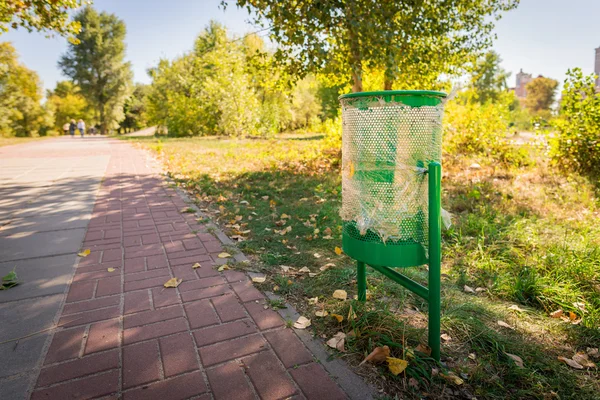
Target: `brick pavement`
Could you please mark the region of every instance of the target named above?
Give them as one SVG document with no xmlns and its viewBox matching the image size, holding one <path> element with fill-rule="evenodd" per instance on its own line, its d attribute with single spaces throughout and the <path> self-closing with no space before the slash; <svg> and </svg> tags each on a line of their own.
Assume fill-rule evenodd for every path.
<svg viewBox="0 0 600 400">
<path fill-rule="evenodd" d="M 208 232 L 205 225 L 196 223 L 195 215 L 180 212 L 188 206 L 176 192 L 165 184 L 142 152 L 126 144 L 111 142 L 111 156 L 82 247 L 92 251 L 88 257 L 80 259 L 67 295 L 65 304 L 34 389 L 31 399 L 104 398 L 143 399 L 286 399 L 342 399 L 347 397 L 277 313 L 264 307 L 265 299 L 244 273 L 231 270 L 218 272 L 216 266 L 224 262 L 216 256 L 223 251 L 220 241 Z M 182 278 L 184 282 L 176 289 L 164 288 L 162 284 L 172 277 Z M 191 269 L 195 262 L 201 263 L 200 269 Z"/>
</svg>

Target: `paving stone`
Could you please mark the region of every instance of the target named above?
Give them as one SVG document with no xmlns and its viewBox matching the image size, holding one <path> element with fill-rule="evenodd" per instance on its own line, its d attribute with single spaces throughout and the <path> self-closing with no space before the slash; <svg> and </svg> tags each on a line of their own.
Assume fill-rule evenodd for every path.
<svg viewBox="0 0 600 400">
<path fill-rule="evenodd" d="M 123 334 L 124 345 L 150 339 L 161 337 L 180 332 L 187 331 L 188 329 L 185 319 L 181 318 L 171 320 L 163 321 L 153 324 L 126 329 Z"/>
<path fill-rule="evenodd" d="M 169 377 L 181 374 L 189 371 L 198 370 L 199 367 L 196 355 L 195 345 L 192 336 L 187 332 L 159 339 L 159 341 L 162 358 L 165 377 Z"/>
<path fill-rule="evenodd" d="M 93 376 L 79 380 L 67 382 L 67 383 L 32 392 L 31 400 L 66 399 L 91 399 L 116 393 L 119 387 L 119 372 L 115 370 L 99 375 Z"/>
<path fill-rule="evenodd" d="M 194 332 L 194 336 L 198 347 L 200 347 L 235 338 L 248 335 L 257 332 L 255 325 L 250 320 L 241 320 L 230 323 L 224 324 L 202 329 Z"/>
<path fill-rule="evenodd" d="M 100 322 L 91 325 L 89 331 L 85 349 L 85 354 L 88 354 L 118 347 L 120 342 L 120 325 L 118 320 L 114 320 L 112 321 Z"/>
<path fill-rule="evenodd" d="M 267 344 L 261 336 L 257 335 L 253 335 L 218 343 L 212 345 L 200 348 L 199 352 L 202 360 L 203 365 L 207 367 L 213 365 L 226 361 L 255 353 L 267 348 Z"/>
<path fill-rule="evenodd" d="M 231 399 L 240 400 L 251 400 L 255 399 L 254 394 L 247 381 L 244 373 L 240 365 L 234 361 L 206 371 L 210 386 L 215 400 L 227 400 Z"/>
<path fill-rule="evenodd" d="M 305 364 L 313 360 L 312 354 L 307 349 L 296 335 L 291 329 L 281 329 L 274 331 L 268 332 L 264 334 L 266 339 L 271 345 L 275 352 L 286 368 L 290 368 L 299 365 Z"/>
<path fill-rule="evenodd" d="M 291 396 L 297 392 L 296 388 L 277 358 L 271 351 L 266 351 L 261 353 L 244 359 L 244 362 L 247 367 L 247 372 L 257 392 L 263 400 L 275 400 L 285 398 Z M 328 399 L 328 397 L 323 397 L 323 399 Z"/>
<path fill-rule="evenodd" d="M 150 299 L 148 291 L 140 291 L 125 293 L 124 298 L 124 310 L 123 312 L 125 315 L 139 312 L 149 310 L 151 309 Z"/>
<path fill-rule="evenodd" d="M 112 351 L 86 357 L 54 366 L 51 366 L 43 369 L 40 374 L 36 386 L 42 387 L 80 377 L 105 371 L 112 369 L 118 368 L 119 364 L 119 351 Z"/>
<path fill-rule="evenodd" d="M 194 372 L 189 374 L 178 376 L 174 378 L 146 386 L 132 391 L 126 392 L 123 396 L 125 400 L 142 400 L 157 399 L 182 400 L 205 393 L 207 389 L 206 385 L 200 372 Z M 210 400 L 210 395 L 198 397 L 197 400 Z"/>
<path fill-rule="evenodd" d="M 232 321 L 243 318 L 247 316 L 246 312 L 244 308 L 240 303 L 238 299 L 232 294 L 222 296 L 213 298 L 211 300 L 222 322 L 227 322 Z"/>
<path fill-rule="evenodd" d="M 220 322 L 209 300 L 205 299 L 197 302 L 185 304 L 184 308 L 189 322 L 192 329 L 200 328 L 216 324 Z"/>
<path fill-rule="evenodd" d="M 249 302 L 244 304 L 244 305 L 248 312 L 255 322 L 259 328 L 259 329 L 264 330 L 279 327 L 284 325 L 284 321 L 280 315 L 269 307 L 265 308 L 264 302 Z"/>
<path fill-rule="evenodd" d="M 146 342 L 123 347 L 123 388 L 125 389 L 147 383 L 155 381 L 160 379 L 160 359 L 157 344 L 154 340 Z"/>
<path fill-rule="evenodd" d="M 316 363 L 312 363 L 307 365 L 291 369 L 290 373 L 308 400 L 318 400 L 322 399 L 335 400 L 343 400 L 348 398 L 340 388 L 332 380 L 322 367 Z"/>
</svg>

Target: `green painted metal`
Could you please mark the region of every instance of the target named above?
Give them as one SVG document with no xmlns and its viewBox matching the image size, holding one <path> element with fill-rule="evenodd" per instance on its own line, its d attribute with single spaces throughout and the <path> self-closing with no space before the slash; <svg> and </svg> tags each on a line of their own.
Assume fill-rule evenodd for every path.
<svg viewBox="0 0 600 400">
<path fill-rule="evenodd" d="M 362 92 L 350 93 L 341 95 L 338 99 L 353 98 L 378 96 L 376 97 L 407 96 L 414 96 L 419 97 L 430 96 L 442 98 L 448 97 L 446 93 L 440 91 L 418 90 L 389 90 L 387 91 L 376 91 Z"/>
<path fill-rule="evenodd" d="M 357 261 L 357 275 L 358 297 L 358 301 L 366 301 L 366 267 L 365 262 Z"/>
<path fill-rule="evenodd" d="M 384 275 L 389 278 L 400 284 L 409 290 L 428 301 L 429 296 L 428 292 L 428 288 L 425 287 L 405 276 L 395 271 L 388 267 L 380 266 L 371 266 L 371 267 Z"/>
<path fill-rule="evenodd" d="M 441 165 L 437 162 L 433 162 L 429 164 L 429 180 L 428 184 L 429 208 L 429 272 L 428 283 L 429 299 L 428 297 L 429 311 L 428 338 L 429 345 L 432 350 L 432 357 L 439 361 L 441 346 L 440 342 L 441 326 L 441 221 Z"/>
<path fill-rule="evenodd" d="M 399 245 L 387 245 L 380 241 L 367 241 L 359 239 L 359 234 L 353 235 L 350 228 L 347 226 L 342 235 L 342 248 L 345 254 L 354 259 L 365 263 L 371 266 L 375 265 L 379 266 L 400 267 L 412 267 L 422 265 L 427 263 L 427 259 L 425 249 L 420 243 L 414 242 L 404 242 Z"/>
</svg>

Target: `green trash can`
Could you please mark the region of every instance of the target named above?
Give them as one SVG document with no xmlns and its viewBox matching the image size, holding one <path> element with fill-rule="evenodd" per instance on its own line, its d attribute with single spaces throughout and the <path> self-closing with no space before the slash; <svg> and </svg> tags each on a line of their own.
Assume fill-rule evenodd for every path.
<svg viewBox="0 0 600 400">
<path fill-rule="evenodd" d="M 430 344 L 433 356 L 439 360 L 439 289 L 441 254 L 441 161 L 442 121 L 445 93 L 434 91 L 384 91 L 352 93 L 340 96 L 342 111 L 342 204 L 341 215 L 343 222 L 342 245 L 344 252 L 358 262 L 358 298 L 363 301 L 366 296 L 365 263 L 428 300 L 430 305 Z M 428 263 L 430 267 L 429 286 L 425 287 L 407 278 L 391 268 L 420 266 Z M 437 345 L 432 343 L 432 329 L 437 332 Z M 437 314 L 437 319 L 431 320 L 433 314 Z"/>
</svg>

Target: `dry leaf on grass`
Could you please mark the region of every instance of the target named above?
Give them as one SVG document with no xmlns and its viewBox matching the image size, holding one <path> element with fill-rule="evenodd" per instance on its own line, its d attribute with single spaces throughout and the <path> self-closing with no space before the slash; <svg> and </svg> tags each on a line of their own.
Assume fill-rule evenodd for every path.
<svg viewBox="0 0 600 400">
<path fill-rule="evenodd" d="M 525 312 L 525 310 L 520 308 L 518 305 L 513 305 L 508 308 L 510 310 L 514 310 L 520 312 Z"/>
<path fill-rule="evenodd" d="M 329 313 L 325 310 L 319 310 L 315 312 L 315 315 L 318 317 L 324 317 L 328 315 Z"/>
<path fill-rule="evenodd" d="M 332 233 L 332 232 L 331 228 L 328 227 L 322 232 L 326 235 L 331 235 Z"/>
<path fill-rule="evenodd" d="M 315 298 L 309 298 L 308 300 L 309 304 L 317 304 L 318 302 L 318 297 L 313 297 Z"/>
<path fill-rule="evenodd" d="M 222 265 L 216 270 L 219 272 L 221 272 L 225 270 L 230 270 L 231 268 L 226 264 Z"/>
<path fill-rule="evenodd" d="M 307 275 L 311 278 L 317 277 L 315 276 L 319 275 L 316 273 L 312 273 L 312 272 Z"/>
<path fill-rule="evenodd" d="M 283 273 L 289 273 L 292 268 L 289 266 L 281 265 L 280 268 L 282 269 Z"/>
<path fill-rule="evenodd" d="M 453 372 L 449 371 L 448 373 L 440 373 L 439 375 L 447 381 L 456 385 L 461 385 L 464 383 L 463 379 L 462 379 Z"/>
<path fill-rule="evenodd" d="M 476 360 L 476 354 L 474 353 L 470 353 L 468 356 L 468 358 L 472 360 Z"/>
<path fill-rule="evenodd" d="M 217 255 L 219 256 L 217 257 L 222 258 L 228 258 L 232 257 L 231 254 L 230 254 L 226 252 L 223 252 Z"/>
<path fill-rule="evenodd" d="M 414 389 L 418 389 L 419 388 L 419 384 L 417 380 L 415 378 L 411 377 L 408 382 L 408 386 Z"/>
<path fill-rule="evenodd" d="M 336 349 L 341 352 L 345 351 L 344 345 L 345 347 L 345 342 L 346 334 L 342 332 L 339 332 L 326 342 L 326 344 L 330 347 Z"/>
<path fill-rule="evenodd" d="M 329 314 L 334 318 L 338 320 L 337 321 L 341 323 L 343 321 L 343 317 L 342 315 L 331 313 L 333 314 Z"/>
<path fill-rule="evenodd" d="M 584 369 L 584 367 L 576 361 L 565 357 L 560 356 L 558 357 L 557 357 L 559 361 L 561 361 L 566 364 L 575 369 Z"/>
<path fill-rule="evenodd" d="M 403 372 L 407 367 L 408 365 L 408 361 L 396 358 L 390 357 L 389 356 L 386 360 L 387 362 L 389 371 L 396 376 Z"/>
<path fill-rule="evenodd" d="M 441 335 L 441 339 L 445 341 L 451 341 L 452 339 L 450 335 L 444 333 L 444 334 Z"/>
<path fill-rule="evenodd" d="M 311 326 L 311 320 L 303 316 L 300 316 L 294 324 L 294 327 L 298 329 L 305 329 L 310 326 Z"/>
<path fill-rule="evenodd" d="M 337 255 L 341 255 L 343 251 L 342 250 L 340 247 L 335 247 L 335 252 Z"/>
<path fill-rule="evenodd" d="M 84 250 L 79 253 L 78 254 L 79 257 L 87 257 L 90 253 L 91 252 L 90 249 L 86 249 Z"/>
<path fill-rule="evenodd" d="M 559 309 L 550 313 L 550 317 L 555 318 L 560 318 L 563 314 L 563 310 L 561 309 Z"/>
<path fill-rule="evenodd" d="M 319 253 L 315 253 L 312 255 L 316 258 L 321 258 L 321 255 Z"/>
<path fill-rule="evenodd" d="M 524 368 L 523 360 L 519 356 L 505 352 L 505 356 L 506 355 L 514 361 L 518 368 Z"/>
<path fill-rule="evenodd" d="M 357 318 L 356 314 L 353 309 L 352 305 L 350 305 L 349 311 L 348 313 L 347 320 L 352 321 L 350 320 L 355 320 Z"/>
<path fill-rule="evenodd" d="M 309 273 L 311 272 L 309 268 L 307 267 L 303 267 L 297 271 L 300 273 Z"/>
<path fill-rule="evenodd" d="M 499 326 L 513 330 L 516 329 L 507 323 L 501 320 L 498 320 L 497 323 Z"/>
<path fill-rule="evenodd" d="M 478 287 L 474 290 L 478 293 L 484 292 L 488 290 L 487 289 L 482 287 Z"/>
<path fill-rule="evenodd" d="M 470 286 L 464 285 L 464 288 L 463 289 L 465 293 L 469 293 L 474 294 L 477 292 L 472 288 Z"/>
<path fill-rule="evenodd" d="M 165 282 L 163 286 L 166 288 L 175 288 L 179 286 L 179 285 L 182 281 L 182 279 L 179 279 L 175 277 L 170 279 L 166 282 Z"/>
<path fill-rule="evenodd" d="M 114 272 L 115 270 L 116 269 L 111 267 L 106 269 L 108 270 L 106 271 L 110 272 Z"/>
<path fill-rule="evenodd" d="M 589 356 L 594 358 L 598 358 L 600 357 L 600 353 L 598 348 L 594 348 L 588 347 L 587 349 L 586 347 L 586 352 L 588 355 Z"/>
<path fill-rule="evenodd" d="M 584 352 L 578 352 L 578 353 L 574 355 L 572 359 L 576 362 L 584 367 L 589 368 L 596 368 L 596 364 L 589 359 L 588 355 Z"/>
<path fill-rule="evenodd" d="M 256 277 L 252 277 L 252 282 L 257 283 L 264 283 L 266 280 L 266 276 L 254 276 Z"/>
<path fill-rule="evenodd" d="M 200 263 L 195 263 L 192 267 L 192 269 L 196 269 L 201 267 Z"/>
<path fill-rule="evenodd" d="M 347 292 L 344 290 L 335 290 L 333 294 L 333 298 L 341 300 L 346 300 L 347 298 Z"/>
<path fill-rule="evenodd" d="M 432 351 L 430 347 L 428 345 L 420 343 L 415 349 L 415 351 L 417 351 L 427 355 L 428 356 L 430 356 Z"/>
<path fill-rule="evenodd" d="M 390 355 L 390 350 L 387 345 L 380 347 L 375 347 L 371 353 L 359 364 L 359 366 L 367 362 L 374 363 L 372 364 L 384 362 Z"/>
</svg>

